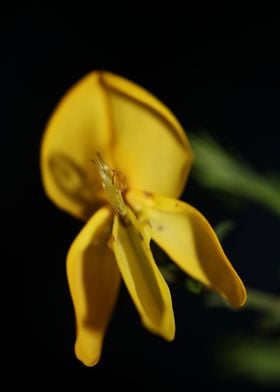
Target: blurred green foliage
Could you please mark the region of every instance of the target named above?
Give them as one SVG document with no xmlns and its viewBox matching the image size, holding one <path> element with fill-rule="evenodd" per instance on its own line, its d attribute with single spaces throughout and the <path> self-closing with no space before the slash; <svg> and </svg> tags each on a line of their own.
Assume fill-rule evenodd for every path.
<svg viewBox="0 0 280 392">
<path fill-rule="evenodd" d="M 247 337 L 230 339 L 219 347 L 220 353 L 217 363 L 227 374 L 230 373 L 232 377 L 241 377 L 266 386 L 271 385 L 279 385 L 280 381 L 280 340 L 277 341 L 273 338 L 262 339 L 258 337 Z"/>
<path fill-rule="evenodd" d="M 199 282 L 195 280 L 190 278 L 186 278 L 185 281 L 185 286 L 188 291 L 194 294 L 200 294 L 202 290 L 203 286 Z"/>
<path fill-rule="evenodd" d="M 199 135 L 190 134 L 190 141 L 195 154 L 194 166 L 192 172 L 192 176 L 196 179 L 200 186 L 204 187 L 210 190 L 219 191 L 229 195 L 248 200 L 261 204 L 275 213 L 280 216 L 280 177 L 275 173 L 268 173 L 263 175 L 256 172 L 253 167 L 236 153 L 232 153 L 228 151 L 212 138 L 209 134 L 205 132 Z"/>
<path fill-rule="evenodd" d="M 280 297 L 254 289 L 247 288 L 248 300 L 242 311 L 253 311 L 259 314 L 258 320 L 253 330 L 244 332 L 239 336 L 229 336 L 218 348 L 215 363 L 224 370 L 224 374 L 231 378 L 241 377 L 256 383 L 266 385 L 280 385 Z M 267 208 L 276 215 L 280 217 L 280 177 L 275 173 L 259 174 L 243 159 L 237 153 L 233 153 L 225 149 L 208 134 L 204 133 L 197 135 L 191 134 L 190 138 L 195 154 L 195 160 L 192 174 L 199 185 L 210 190 L 224 194 L 231 198 L 235 197 L 239 199 L 258 203 Z M 205 304 L 210 307 L 223 307 L 231 309 L 224 300 L 214 293 L 206 293 L 205 298 Z M 221 241 L 234 227 L 234 222 L 227 220 L 219 223 L 214 230 Z"/>
<path fill-rule="evenodd" d="M 220 222 L 216 225 L 214 229 L 220 241 L 224 241 L 222 240 L 235 228 L 235 224 L 234 221 L 228 219 Z"/>
</svg>

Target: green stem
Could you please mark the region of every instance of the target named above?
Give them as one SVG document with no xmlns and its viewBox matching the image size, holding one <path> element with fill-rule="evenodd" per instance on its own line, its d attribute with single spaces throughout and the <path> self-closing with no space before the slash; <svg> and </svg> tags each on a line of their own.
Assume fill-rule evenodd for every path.
<svg viewBox="0 0 280 392">
<path fill-rule="evenodd" d="M 272 294 L 269 294 L 265 292 L 250 288 L 246 290 L 248 295 L 247 302 L 245 306 L 245 308 L 259 311 L 260 312 L 267 314 L 272 314 L 276 315 L 280 317 L 280 297 L 277 296 Z"/>
<path fill-rule="evenodd" d="M 259 193 L 255 193 L 253 198 L 252 196 L 252 200 L 253 199 L 277 214 L 278 215 L 280 215 L 280 196 L 279 190 L 274 187 L 273 186 L 273 185 L 268 182 L 263 181 L 259 187 Z"/>
<path fill-rule="evenodd" d="M 274 179 L 270 176 L 257 173 L 249 164 L 235 154 L 231 153 L 218 144 L 215 140 L 205 133 L 204 135 L 190 135 L 191 143 L 195 153 L 195 159 L 192 174 L 199 182 L 202 186 L 213 190 L 226 192 L 232 195 L 256 202 L 264 206 L 280 216 L 280 181 L 279 176 L 274 174 Z"/>
<path fill-rule="evenodd" d="M 257 311 L 263 314 L 270 315 L 280 318 L 280 297 L 275 295 L 271 294 L 258 290 L 250 288 L 247 288 L 247 301 L 243 309 L 246 310 L 252 310 Z M 219 296 L 215 294 L 209 294 L 206 298 L 207 304 L 211 307 L 229 307 L 226 301 Z"/>
</svg>

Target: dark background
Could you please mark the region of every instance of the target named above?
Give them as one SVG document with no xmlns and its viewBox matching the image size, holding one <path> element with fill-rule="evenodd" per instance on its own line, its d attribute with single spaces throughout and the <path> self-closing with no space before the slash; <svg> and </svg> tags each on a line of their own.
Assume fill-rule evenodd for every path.
<svg viewBox="0 0 280 392">
<path fill-rule="evenodd" d="M 73 312 L 67 285 L 65 270 L 65 255 L 81 224 L 57 209 L 46 197 L 42 188 L 39 170 L 39 149 L 41 136 L 47 120 L 59 99 L 70 86 L 87 72 L 96 69 L 106 69 L 132 80 L 149 90 L 171 108 L 186 130 L 206 129 L 219 140 L 235 149 L 257 169 L 279 171 L 279 61 L 278 18 L 274 9 L 258 16 L 245 16 L 241 10 L 210 10 L 205 8 L 185 11 L 173 7 L 154 11 L 133 6 L 113 9 L 108 3 L 101 11 L 94 3 L 91 8 L 78 4 L 63 10 L 36 6 L 16 7 L 9 13 L 1 15 L 2 87 L 1 99 L 4 148 L 2 152 L 4 163 L 2 177 L 7 183 L 7 203 L 3 203 L 1 212 L 6 221 L 1 229 L 9 240 L 13 237 L 11 261 L 16 260 L 16 266 L 24 269 L 23 326 L 19 340 L 24 346 L 20 353 L 20 369 L 25 369 L 25 379 L 30 384 L 39 373 L 41 383 L 52 380 L 55 374 L 65 383 L 74 377 L 80 384 L 89 382 L 90 388 L 116 386 L 132 388 L 168 387 L 178 391 L 201 386 L 232 389 L 253 388 L 251 384 L 240 378 L 229 380 L 213 359 L 219 357 L 219 340 L 245 331 L 251 333 L 258 315 L 252 312 L 231 312 L 221 309 L 212 310 L 205 307 L 201 296 L 191 295 L 182 286 L 171 287 L 177 326 L 176 340 L 169 344 L 150 334 L 142 328 L 129 297 L 123 288 L 106 338 L 101 363 L 93 368 L 83 367 L 73 355 L 75 332 Z M 201 210 L 213 225 L 226 218 L 233 218 L 238 228 L 224 241 L 224 248 L 246 284 L 277 294 L 277 267 L 279 263 L 279 219 L 256 205 L 246 205 L 240 210 L 230 208 L 198 187 L 196 182 L 191 178 L 183 198 Z M 233 344 L 229 337 L 227 345 Z"/>
</svg>

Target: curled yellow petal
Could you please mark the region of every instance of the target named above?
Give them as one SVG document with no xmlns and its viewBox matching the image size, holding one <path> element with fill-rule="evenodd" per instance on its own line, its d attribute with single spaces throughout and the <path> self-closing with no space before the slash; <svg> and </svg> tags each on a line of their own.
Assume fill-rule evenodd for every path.
<svg viewBox="0 0 280 392">
<path fill-rule="evenodd" d="M 161 275 L 154 261 L 149 245 L 150 238 L 146 229 L 141 225 L 137 221 L 132 211 L 128 207 L 128 217 L 125 222 L 117 216 L 115 216 L 113 229 L 112 246 L 124 281 L 145 326 L 152 332 L 160 335 L 168 340 L 173 340 L 175 332 L 175 326 L 171 298 L 168 286 Z"/>
<path fill-rule="evenodd" d="M 137 192 L 130 191 L 127 195 L 127 199 L 129 203 L 138 214 L 140 219 L 148 220 L 152 228 L 151 235 L 153 239 L 169 256 L 180 268 L 191 276 L 210 288 L 218 292 L 229 301 L 232 306 L 237 307 L 242 306 L 246 300 L 246 291 L 241 280 L 224 253 L 217 237 L 207 220 L 194 208 L 188 204 L 170 198 Z"/>
<path fill-rule="evenodd" d="M 174 197 L 179 195 L 183 188 L 192 162 L 192 153 L 186 136 L 181 126 L 169 110 L 158 100 L 139 86 L 120 77 L 106 72 L 92 72 L 83 78 L 68 91 L 58 105 L 47 125 L 42 142 L 41 155 L 41 168 L 43 183 L 49 197 L 61 208 L 73 215 L 82 219 L 88 219 L 104 202 L 104 197 L 96 168 L 90 161 L 95 158 L 96 152 L 100 152 L 107 163 L 113 168 L 124 173 L 128 182 L 128 187 L 162 194 Z"/>
<path fill-rule="evenodd" d="M 112 131 L 110 119 L 110 113 L 107 103 L 107 94 L 101 83 L 99 73 L 91 73 L 83 78 L 68 91 L 58 105 L 51 117 L 45 130 L 41 148 L 41 168 L 43 183 L 48 196 L 61 208 L 73 215 L 84 220 L 89 218 L 92 214 L 103 202 L 103 192 L 97 171 L 92 161 L 97 151 L 102 152 L 102 156 L 110 163 L 109 145 L 112 139 Z"/>
<path fill-rule="evenodd" d="M 166 106 L 151 94 L 133 82 L 107 72 L 102 74 L 102 79 L 107 90 L 110 106 L 114 137 L 113 149 L 115 161 L 118 169 L 126 175 L 129 188 L 149 191 L 173 197 L 177 197 L 183 189 L 192 163 L 192 152 L 185 133 L 178 121 Z"/>
<path fill-rule="evenodd" d="M 112 226 L 112 215 L 109 209 L 103 207 L 94 214 L 78 235 L 71 246 L 67 258 L 67 273 L 69 285 L 76 315 L 77 337 L 75 347 L 76 356 L 87 366 L 93 366 L 99 361 L 101 353 L 104 336 L 118 293 L 120 280 L 120 275 L 114 255 L 111 249 L 106 245 L 111 232 Z"/>
</svg>

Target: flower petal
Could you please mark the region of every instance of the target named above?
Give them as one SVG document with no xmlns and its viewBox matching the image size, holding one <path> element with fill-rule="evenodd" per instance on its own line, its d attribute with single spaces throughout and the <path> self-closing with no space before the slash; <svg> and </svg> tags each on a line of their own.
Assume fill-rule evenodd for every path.
<svg viewBox="0 0 280 392">
<path fill-rule="evenodd" d="M 112 124 L 114 135 L 113 145 L 116 168 L 126 175 L 129 189 L 138 189 L 174 197 L 178 196 L 182 191 L 192 163 L 192 152 L 185 133 L 178 121 L 166 106 L 144 89 L 129 81 L 118 76 L 105 72 L 101 76 L 107 90 L 110 106 Z"/>
<path fill-rule="evenodd" d="M 52 115 L 44 133 L 41 152 L 41 167 L 43 182 L 48 196 L 61 208 L 82 219 L 87 219 L 104 201 L 99 178 L 94 165 L 89 161 L 95 157 L 96 152 L 100 152 L 107 163 L 125 174 L 130 188 L 144 190 L 177 197 L 183 189 L 192 161 L 192 153 L 186 136 L 181 126 L 169 110 L 159 101 L 145 90 L 135 84 L 115 75 L 105 72 L 92 72 L 83 78 L 67 92 Z"/>
<path fill-rule="evenodd" d="M 242 306 L 246 300 L 246 292 L 242 282 L 225 255 L 217 237 L 213 230 L 205 218 L 194 208 L 186 203 L 165 197 L 131 191 L 127 195 L 127 200 L 134 210 L 139 213 L 139 219 L 149 221 L 152 227 L 151 235 L 153 239 L 170 257 L 181 269 L 205 285 L 215 290 L 228 300 L 231 305 L 237 307 Z"/>
<path fill-rule="evenodd" d="M 113 238 L 112 245 L 117 261 L 118 265 L 127 288 L 142 319 L 143 324 L 150 330 L 168 340 L 173 340 L 175 332 L 175 326 L 171 298 L 169 289 L 154 261 L 149 245 L 150 238 L 145 228 L 137 222 L 136 218 L 128 207 L 128 218 L 125 223 L 117 216 L 115 216 L 113 230 Z"/>
<path fill-rule="evenodd" d="M 90 160 L 94 159 L 96 152 L 99 151 L 107 162 L 111 163 L 109 147 L 112 137 L 111 133 L 110 114 L 107 102 L 107 96 L 102 84 L 99 73 L 90 73 L 69 90 L 60 102 L 50 119 L 45 130 L 41 148 L 41 167 L 43 182 L 48 196 L 61 208 L 78 218 L 87 219 L 103 202 L 99 177 L 94 165 Z"/>
<path fill-rule="evenodd" d="M 77 338 L 75 348 L 76 355 L 86 366 L 94 366 L 99 360 L 101 353 L 104 336 L 117 296 L 120 282 L 120 275 L 114 255 L 112 251 L 107 245 L 108 236 L 110 236 L 112 227 L 112 216 L 111 212 L 108 208 L 104 207 L 94 214 L 78 235 L 71 246 L 67 258 L 67 272 L 70 289 L 75 310 L 77 330 Z"/>
</svg>

